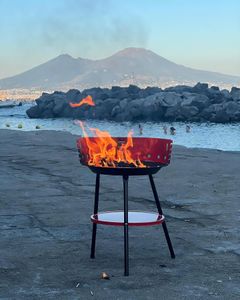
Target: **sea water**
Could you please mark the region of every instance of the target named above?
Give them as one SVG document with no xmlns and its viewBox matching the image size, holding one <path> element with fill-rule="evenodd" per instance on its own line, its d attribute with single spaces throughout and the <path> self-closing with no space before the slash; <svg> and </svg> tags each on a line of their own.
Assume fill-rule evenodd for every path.
<svg viewBox="0 0 240 300">
<path fill-rule="evenodd" d="M 240 151 L 240 123 L 226 124 L 204 123 L 188 123 L 191 128 L 190 134 L 186 132 L 186 123 L 182 122 L 174 122 L 170 123 L 166 122 L 141 122 L 143 129 L 143 137 L 171 138 L 175 144 L 181 145 L 192 148 L 208 148 L 231 151 Z M 0 109 L 0 128 L 28 131 L 39 130 L 35 128 L 39 125 L 41 130 L 51 130 L 66 131 L 78 135 L 82 135 L 82 131 L 80 127 L 75 124 L 74 120 L 61 118 L 57 119 L 29 119 L 26 114 L 26 110 L 33 104 L 25 104 L 22 106 L 6 109 L 4 108 Z M 112 136 L 126 136 L 129 130 L 133 130 L 135 136 L 140 136 L 138 125 L 140 123 L 124 122 L 119 123 L 115 122 L 91 120 L 85 120 L 86 127 L 87 126 L 109 131 Z M 172 125 L 176 130 L 176 134 L 170 136 L 169 129 Z M 168 130 L 168 134 L 165 134 L 163 130 L 163 126 L 167 126 Z M 23 128 L 17 128 L 20 123 Z M 6 127 L 7 123 L 10 127 Z"/>
</svg>

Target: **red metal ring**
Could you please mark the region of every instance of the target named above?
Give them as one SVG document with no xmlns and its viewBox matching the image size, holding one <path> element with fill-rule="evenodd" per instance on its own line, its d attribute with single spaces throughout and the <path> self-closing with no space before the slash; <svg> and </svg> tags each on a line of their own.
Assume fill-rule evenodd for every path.
<svg viewBox="0 0 240 300">
<path fill-rule="evenodd" d="M 157 213 L 152 212 L 134 211 L 129 211 L 128 217 L 129 219 L 128 226 L 150 226 L 155 225 L 162 224 L 165 218 L 164 216 Z M 101 212 L 97 214 L 93 215 L 91 215 L 91 220 L 93 223 L 106 225 L 117 226 L 124 226 L 123 215 L 124 217 L 124 212 L 122 211 L 108 211 L 104 212 Z M 135 219 L 139 216 L 139 221 Z M 135 220 L 131 222 L 131 218 Z M 104 214 L 106 218 L 107 217 L 108 218 L 104 219 Z M 134 214 L 134 218 L 132 218 L 133 216 Z M 122 219 L 122 221 L 119 220 Z"/>
</svg>

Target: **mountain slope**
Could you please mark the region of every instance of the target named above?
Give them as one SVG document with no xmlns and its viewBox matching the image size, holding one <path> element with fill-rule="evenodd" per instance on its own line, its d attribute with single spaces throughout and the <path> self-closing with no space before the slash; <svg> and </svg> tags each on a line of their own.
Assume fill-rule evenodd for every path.
<svg viewBox="0 0 240 300">
<path fill-rule="evenodd" d="M 33 87 L 54 89 L 55 88 L 87 87 L 98 86 L 125 85 L 132 83 L 140 85 L 160 85 L 166 83 L 194 83 L 201 81 L 222 85 L 223 84 L 238 85 L 240 82 L 240 77 L 222 74 L 213 72 L 197 70 L 174 63 L 164 58 L 149 50 L 138 48 L 127 48 L 107 58 L 99 60 L 91 60 L 79 58 L 76 59 L 67 54 L 59 56 L 47 62 L 21 74 L 8 78 L 0 80 L 0 88 L 4 89 L 15 88 L 29 88 Z"/>
<path fill-rule="evenodd" d="M 0 87 L 5 89 L 10 88 L 21 88 L 42 87 L 46 87 L 57 86 L 62 84 L 67 81 L 74 79 L 79 73 L 84 72 L 86 67 L 88 63 L 88 60 L 80 59 L 75 59 L 69 55 L 65 54 L 57 57 L 49 61 L 31 69 L 25 72 L 15 76 L 0 80 Z"/>
</svg>

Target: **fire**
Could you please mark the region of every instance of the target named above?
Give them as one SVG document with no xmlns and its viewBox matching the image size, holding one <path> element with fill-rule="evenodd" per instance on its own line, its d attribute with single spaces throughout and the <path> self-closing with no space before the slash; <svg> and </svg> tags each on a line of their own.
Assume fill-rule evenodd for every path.
<svg viewBox="0 0 240 300">
<path fill-rule="evenodd" d="M 133 131 L 130 131 L 128 134 L 126 143 L 119 144 L 111 137 L 110 133 L 106 131 L 102 131 L 96 128 L 89 128 L 92 133 L 96 136 L 96 139 L 91 139 L 89 138 L 85 128 L 83 122 L 79 121 L 79 125 L 82 127 L 83 134 L 86 139 L 86 143 L 88 147 L 89 155 L 88 165 L 104 167 L 131 166 L 140 167 L 142 168 L 147 167 L 138 159 L 133 159 L 132 154 L 130 148 L 134 147 L 133 146 L 133 138 L 132 140 Z"/>
<path fill-rule="evenodd" d="M 69 105 L 73 108 L 82 106 L 83 104 L 87 104 L 91 106 L 95 106 L 95 104 L 91 96 L 89 94 L 88 96 L 84 98 L 78 103 L 74 103 L 70 102 Z"/>
<path fill-rule="evenodd" d="M 83 123 L 84 122 L 78 121 L 78 123 L 81 127 L 85 138 L 86 138 L 86 143 L 88 147 L 89 154 L 89 158 L 88 165 L 96 166 L 101 167 L 115 167 L 124 165 L 131 166 L 140 167 L 142 168 L 147 167 L 138 159 L 133 159 L 132 154 L 130 148 L 133 148 L 133 138 L 132 140 L 133 131 L 130 131 L 128 134 L 126 143 L 119 144 L 111 137 L 110 133 L 106 131 L 102 131 L 96 128 L 89 128 L 92 133 L 96 136 L 96 139 L 91 139 L 89 138 Z M 87 97 L 83 99 L 78 103 L 69 103 L 71 107 L 79 107 L 83 105 L 83 104 L 87 104 L 91 106 L 96 106 L 92 98 L 89 94 Z"/>
</svg>

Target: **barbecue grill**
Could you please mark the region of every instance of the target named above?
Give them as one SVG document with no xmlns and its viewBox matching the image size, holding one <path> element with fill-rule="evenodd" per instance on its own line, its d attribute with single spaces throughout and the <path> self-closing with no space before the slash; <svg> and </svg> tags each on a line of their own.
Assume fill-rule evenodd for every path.
<svg viewBox="0 0 240 300">
<path fill-rule="evenodd" d="M 82 137 L 77 140 L 77 145 L 81 164 L 89 167 L 92 172 L 96 173 L 95 197 L 94 206 L 94 211 L 91 220 L 93 224 L 92 235 L 91 253 L 90 257 L 95 259 L 95 252 L 97 224 L 100 224 L 124 227 L 124 275 L 129 276 L 129 265 L 128 226 L 148 226 L 161 224 L 163 229 L 170 253 L 171 258 L 175 258 L 173 247 L 169 235 L 165 219 L 162 210 L 158 195 L 152 175 L 156 173 L 162 168 L 168 165 L 170 162 L 172 147 L 172 140 L 168 139 L 150 138 L 132 138 L 133 144 L 131 150 L 131 155 L 134 160 L 141 161 L 140 165 L 123 162 L 115 162 L 114 166 L 111 164 L 104 163 L 99 165 L 94 165 L 91 161 L 91 154 L 89 148 L 89 143 L 94 144 L 99 142 L 99 137 Z M 129 176 L 139 176 L 142 175 L 148 175 L 156 204 L 157 208 L 157 212 L 128 211 L 128 182 Z M 107 175 L 122 176 L 123 180 L 124 207 L 123 211 L 116 211 L 98 212 L 100 180 L 100 175 Z M 127 142 L 127 138 L 123 137 L 112 137 L 119 147 Z"/>
</svg>

